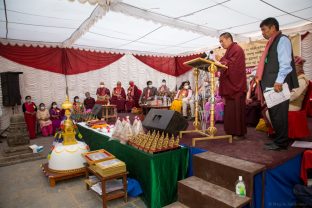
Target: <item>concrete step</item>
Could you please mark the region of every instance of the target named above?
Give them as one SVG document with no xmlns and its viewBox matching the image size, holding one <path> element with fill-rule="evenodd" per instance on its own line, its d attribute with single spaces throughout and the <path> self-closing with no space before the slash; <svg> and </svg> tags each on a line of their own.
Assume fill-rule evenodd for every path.
<svg viewBox="0 0 312 208">
<path fill-rule="evenodd" d="M 185 205 L 180 202 L 175 202 L 173 203 L 168 205 L 163 208 L 189 208 L 189 207 Z"/>
<path fill-rule="evenodd" d="M 248 197 L 241 197 L 237 196 L 234 192 L 227 189 L 211 183 L 197 177 L 193 176 L 186 179 L 182 180 L 178 182 L 178 201 L 184 205 L 193 208 L 240 208 L 250 203 L 251 199 Z"/>
<path fill-rule="evenodd" d="M 227 189 L 231 191 L 235 191 L 235 184 L 239 176 L 242 176 L 246 186 L 246 192 L 247 196 L 251 197 L 253 196 L 253 192 L 254 176 L 264 170 L 265 166 L 263 165 L 247 161 L 223 155 L 208 151 L 203 153 L 197 154 L 193 156 L 193 171 L 194 175 L 204 180 L 222 187 Z"/>
<path fill-rule="evenodd" d="M 44 154 L 40 153 L 34 153 L 30 152 L 32 153 L 24 153 L 19 155 L 7 156 L 1 156 L 0 159 L 0 167 L 4 166 L 11 165 L 23 162 L 36 160 L 41 159 L 47 158 L 46 157 Z"/>
</svg>

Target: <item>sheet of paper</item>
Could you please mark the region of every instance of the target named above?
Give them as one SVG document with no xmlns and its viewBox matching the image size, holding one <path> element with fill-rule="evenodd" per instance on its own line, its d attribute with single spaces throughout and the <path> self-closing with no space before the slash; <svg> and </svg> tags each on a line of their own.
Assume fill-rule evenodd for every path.
<svg viewBox="0 0 312 208">
<path fill-rule="evenodd" d="M 289 99 L 290 99 L 290 93 L 289 88 L 287 83 L 284 83 L 283 86 L 283 90 L 280 92 L 275 92 L 274 89 L 270 89 L 265 91 L 264 93 L 264 97 L 268 108 L 274 107 L 274 106 L 279 104 Z"/>
<path fill-rule="evenodd" d="M 303 148 L 308 148 L 312 149 L 312 142 L 302 141 L 296 141 L 290 146 L 294 147 Z"/>
</svg>

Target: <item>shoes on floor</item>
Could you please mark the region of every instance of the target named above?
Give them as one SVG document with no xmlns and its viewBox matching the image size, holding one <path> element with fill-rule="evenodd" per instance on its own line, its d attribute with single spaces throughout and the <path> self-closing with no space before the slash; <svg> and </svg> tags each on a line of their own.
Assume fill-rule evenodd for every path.
<svg viewBox="0 0 312 208">
<path fill-rule="evenodd" d="M 279 151 L 283 150 L 287 150 L 287 147 L 283 147 L 279 146 L 274 143 L 266 145 L 265 146 L 264 148 L 267 150 Z"/>
<path fill-rule="evenodd" d="M 244 136 L 233 136 L 233 139 L 236 140 L 243 140 L 247 138 Z"/>
</svg>

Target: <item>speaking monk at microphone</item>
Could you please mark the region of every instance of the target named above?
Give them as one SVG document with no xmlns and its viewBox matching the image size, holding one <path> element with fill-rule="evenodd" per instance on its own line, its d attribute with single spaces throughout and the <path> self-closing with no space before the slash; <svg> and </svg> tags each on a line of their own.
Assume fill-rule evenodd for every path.
<svg viewBox="0 0 312 208">
<path fill-rule="evenodd" d="M 227 66 L 229 68 L 221 70 L 219 92 L 223 98 L 225 106 L 224 109 L 224 129 L 227 134 L 232 135 L 235 140 L 244 139 L 247 132 L 247 128 L 245 122 L 245 103 L 247 87 L 246 75 L 246 71 L 245 56 L 243 49 L 235 42 L 233 42 L 233 38 L 231 34 L 227 32 L 221 34 L 219 38 L 220 43 L 223 48 L 226 49 L 226 52 L 222 58 L 216 54 L 216 60 L 220 61 L 220 63 Z"/>
</svg>

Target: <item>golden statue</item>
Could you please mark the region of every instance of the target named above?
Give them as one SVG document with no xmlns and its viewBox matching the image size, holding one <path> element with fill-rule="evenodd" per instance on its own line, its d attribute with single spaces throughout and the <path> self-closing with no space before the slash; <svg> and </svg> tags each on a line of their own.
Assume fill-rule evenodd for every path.
<svg viewBox="0 0 312 208">
<path fill-rule="evenodd" d="M 144 147 L 144 151 L 148 152 L 148 151 L 150 148 L 152 144 L 154 138 L 150 136 L 147 141 Z"/>
<path fill-rule="evenodd" d="M 174 136 L 172 133 L 172 136 L 170 140 L 169 141 L 169 147 L 171 150 L 174 146 Z"/>
<path fill-rule="evenodd" d="M 149 139 L 150 138 L 146 135 L 145 135 L 140 143 L 138 148 L 142 150 L 143 150 L 145 146 Z"/>
<path fill-rule="evenodd" d="M 177 138 L 174 143 L 174 146 L 175 148 L 179 146 L 179 136 L 177 136 Z"/>
<path fill-rule="evenodd" d="M 168 148 L 169 140 L 169 135 L 167 134 L 164 140 L 162 145 L 163 149 L 167 149 Z"/>
<path fill-rule="evenodd" d="M 162 149 L 162 147 L 164 139 L 164 135 L 163 133 L 159 139 L 158 138 L 157 147 L 157 151 L 161 151 Z"/>
<path fill-rule="evenodd" d="M 62 105 L 62 107 L 65 111 L 65 114 L 67 118 L 64 122 L 64 129 L 61 134 L 63 138 L 63 145 L 70 145 L 77 144 L 77 141 L 75 137 L 76 133 L 74 127 L 74 125 L 71 119 L 70 120 L 71 111 L 70 111 L 72 108 L 72 104 L 69 100 L 69 98 L 67 95 L 66 99 Z"/>
<path fill-rule="evenodd" d="M 160 138 L 155 138 L 152 143 L 151 148 L 150 146 L 149 152 L 155 152 L 157 147 L 158 141 Z"/>
</svg>

